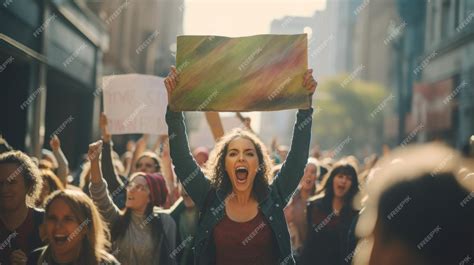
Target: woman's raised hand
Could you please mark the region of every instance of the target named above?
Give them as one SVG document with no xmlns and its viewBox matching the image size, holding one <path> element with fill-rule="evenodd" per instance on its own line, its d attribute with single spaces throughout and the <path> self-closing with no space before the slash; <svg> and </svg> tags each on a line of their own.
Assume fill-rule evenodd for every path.
<svg viewBox="0 0 474 265">
<path fill-rule="evenodd" d="M 109 132 L 107 127 L 108 125 L 108 121 L 106 116 L 105 113 L 102 112 L 100 118 L 100 128 L 102 136 L 103 141 L 107 143 L 110 142 L 111 138 L 111 136 Z"/>
<path fill-rule="evenodd" d="M 102 140 L 99 140 L 89 145 L 88 153 L 88 157 L 89 161 L 98 163 L 99 161 L 99 157 L 102 151 Z"/>
<path fill-rule="evenodd" d="M 168 96 L 168 102 L 170 102 L 170 97 L 173 91 L 176 87 L 177 83 L 179 80 L 179 78 L 177 70 L 175 66 L 171 66 L 170 69 L 170 71 L 168 75 L 165 79 L 164 81 Z"/>
<path fill-rule="evenodd" d="M 310 96 L 312 97 L 316 89 L 318 83 L 317 82 L 312 75 L 313 71 L 313 69 L 308 69 L 304 75 L 303 86 L 307 89 Z"/>
</svg>

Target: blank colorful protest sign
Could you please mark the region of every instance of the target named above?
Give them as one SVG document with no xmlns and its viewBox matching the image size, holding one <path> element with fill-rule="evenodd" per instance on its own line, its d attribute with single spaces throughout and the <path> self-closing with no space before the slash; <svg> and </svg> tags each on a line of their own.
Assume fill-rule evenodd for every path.
<svg viewBox="0 0 474 265">
<path fill-rule="evenodd" d="M 296 35 L 260 35 L 234 38 L 215 36 L 179 36 L 177 42 L 177 69 L 179 73 L 179 81 L 176 88 L 171 96 L 171 109 L 175 111 L 260 111 L 305 108 L 309 107 L 308 93 L 302 85 L 304 73 L 307 69 L 307 34 L 298 34 Z"/>
</svg>

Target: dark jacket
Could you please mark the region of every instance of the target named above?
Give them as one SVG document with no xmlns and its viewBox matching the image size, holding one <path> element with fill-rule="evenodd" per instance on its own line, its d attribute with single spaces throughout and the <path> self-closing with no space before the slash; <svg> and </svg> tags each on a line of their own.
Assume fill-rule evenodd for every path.
<svg viewBox="0 0 474 265">
<path fill-rule="evenodd" d="M 21 249 L 27 256 L 35 250 L 40 247 L 44 245 L 44 244 L 41 238 L 41 233 L 40 228 L 43 223 L 44 219 L 44 211 L 42 210 L 33 208 L 28 210 L 32 212 L 33 232 L 27 236 L 30 243 L 29 247 L 32 249 Z M 17 245 L 16 241 L 17 237 L 13 236 L 16 232 L 12 232 L 5 230 L 0 232 L 0 264 L 9 264 L 11 252 L 20 249 Z M 8 237 L 3 238 L 4 232 Z"/>
<path fill-rule="evenodd" d="M 334 265 L 351 264 L 352 257 L 351 253 L 353 250 L 348 241 L 350 228 L 353 224 L 355 219 L 358 215 L 358 211 L 354 210 L 349 207 L 344 207 L 339 215 L 335 215 L 332 209 L 332 201 L 325 201 L 325 198 L 309 201 L 307 209 L 308 232 L 301 257 L 301 265 L 309 264 L 314 265 Z"/>
<path fill-rule="evenodd" d="M 108 185 L 108 189 L 111 195 L 114 202 L 120 210 L 125 207 L 126 195 L 126 191 L 125 187 L 128 182 L 128 178 L 119 175 L 115 170 L 112 158 L 113 146 L 113 142 L 103 142 L 103 147 L 101 163 L 101 167 L 104 179 L 105 179 Z"/>
<path fill-rule="evenodd" d="M 187 236 L 183 236 L 183 231 L 180 231 L 180 225 L 181 219 L 185 213 L 186 209 L 183 198 L 181 196 L 175 203 L 172 207 L 168 210 L 171 216 L 174 220 L 176 224 L 177 229 L 176 238 L 176 242 L 180 243 L 181 247 L 172 252 L 171 255 L 176 257 L 177 263 L 179 265 L 194 265 L 194 254 L 192 250 L 192 246 L 194 245 L 195 233 Z M 195 223 L 197 226 L 197 218 Z"/>
<path fill-rule="evenodd" d="M 166 119 L 168 124 L 170 144 L 170 152 L 175 168 L 175 172 L 186 190 L 193 200 L 200 211 L 201 215 L 195 240 L 195 264 L 215 264 L 215 245 L 213 241 L 213 230 L 225 214 L 225 191 L 211 189 L 210 183 L 194 160 L 189 149 L 183 116 L 182 112 L 173 112 L 168 109 Z M 298 111 L 296 124 L 294 126 L 291 149 L 286 160 L 281 169 L 270 186 L 266 197 L 259 201 L 259 209 L 264 215 L 272 230 L 276 245 L 279 251 L 278 263 L 287 264 L 295 264 L 291 251 L 290 238 L 283 210 L 297 186 L 304 171 L 307 162 L 311 133 L 312 109 Z"/>
</svg>

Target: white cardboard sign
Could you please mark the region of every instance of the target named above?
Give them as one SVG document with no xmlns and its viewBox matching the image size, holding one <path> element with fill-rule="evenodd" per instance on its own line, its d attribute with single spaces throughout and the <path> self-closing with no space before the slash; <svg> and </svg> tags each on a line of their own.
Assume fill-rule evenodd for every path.
<svg viewBox="0 0 474 265">
<path fill-rule="evenodd" d="M 126 134 L 141 133 L 161 135 L 169 133 L 165 119 L 166 109 L 168 100 L 163 78 L 149 75 L 131 74 L 103 76 L 102 85 L 104 105 L 104 111 L 108 120 L 108 129 L 111 134 Z"/>
</svg>

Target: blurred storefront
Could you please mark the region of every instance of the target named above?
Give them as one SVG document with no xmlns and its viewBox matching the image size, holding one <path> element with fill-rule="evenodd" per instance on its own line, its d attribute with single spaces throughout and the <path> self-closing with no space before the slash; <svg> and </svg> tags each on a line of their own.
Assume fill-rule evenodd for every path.
<svg viewBox="0 0 474 265">
<path fill-rule="evenodd" d="M 397 0 L 399 14 L 407 26 L 392 45 L 398 59 L 393 62 L 396 72 L 392 79 L 398 90 L 398 107 L 396 113 L 387 117 L 385 121 L 385 137 L 387 141 L 396 144 L 400 144 L 409 139 L 411 143 L 437 140 L 442 141 L 461 150 L 468 142 L 470 136 L 474 134 L 474 7 L 474 1 L 466 0 L 416 1 L 402 0 Z"/>
<path fill-rule="evenodd" d="M 64 150 L 71 163 L 75 164 L 81 154 L 86 152 L 87 145 L 93 136 L 97 136 L 98 116 L 100 108 L 100 97 L 95 93 L 101 73 L 102 54 L 108 48 L 108 36 L 102 22 L 79 1 L 57 0 L 46 1 L 32 0 L 15 1 L 7 0 L 0 5 L 0 111 L 0 133 L 16 148 L 37 156 L 43 146 L 49 146 L 49 139 L 52 134 L 58 134 L 63 143 Z"/>
</svg>

